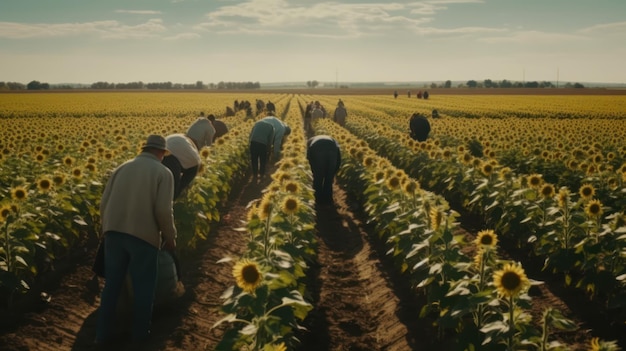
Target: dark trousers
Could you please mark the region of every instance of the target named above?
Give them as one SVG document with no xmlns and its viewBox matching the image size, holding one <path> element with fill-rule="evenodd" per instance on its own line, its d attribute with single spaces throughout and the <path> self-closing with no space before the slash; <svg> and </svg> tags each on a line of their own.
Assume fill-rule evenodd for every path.
<svg viewBox="0 0 626 351">
<path fill-rule="evenodd" d="M 333 204 L 333 182 L 337 169 L 338 159 L 336 148 L 334 144 L 318 142 L 320 145 L 314 145 L 310 152 L 310 157 L 309 161 L 313 176 L 313 186 L 315 193 L 316 203 L 322 205 Z"/>
<path fill-rule="evenodd" d="M 255 177 L 258 174 L 262 176 L 265 174 L 266 166 L 268 159 L 269 149 L 267 145 L 262 143 L 252 141 L 250 144 L 250 151 L 252 172 Z"/>
</svg>

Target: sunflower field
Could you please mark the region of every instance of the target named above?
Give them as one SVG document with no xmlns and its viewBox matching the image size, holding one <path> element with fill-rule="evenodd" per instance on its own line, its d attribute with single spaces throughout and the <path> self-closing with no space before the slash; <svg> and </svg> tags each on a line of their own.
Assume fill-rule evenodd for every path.
<svg viewBox="0 0 626 351">
<path fill-rule="evenodd" d="M 295 332 L 311 308 L 304 278 L 316 252 L 315 211 L 302 117 L 306 104 L 319 100 L 331 118 L 339 96 L 349 112 L 345 128 L 326 118 L 314 121 L 314 134 L 331 134 L 342 146 L 343 163 L 337 182 L 362 204 L 400 275 L 404 273 L 427 302 L 418 318 L 431 318 L 442 339 L 453 334 L 456 348 L 489 350 L 520 349 L 543 350 L 568 349 L 550 336 L 553 330 L 571 330 L 576 327 L 557 310 L 546 309 L 538 329 L 527 313 L 533 303 L 527 291 L 539 283 L 527 276 L 523 266 L 542 261 L 542 271 L 562 278 L 562 285 L 581 291 L 590 300 L 612 312 L 619 324 L 626 322 L 626 147 L 626 97 L 572 95 L 534 96 L 462 95 L 431 96 L 428 100 L 395 99 L 386 95 L 313 95 L 296 91 L 292 94 L 214 93 L 53 93 L 3 94 L 0 102 L 0 300 L 5 309 L 58 263 L 99 239 L 99 199 L 111 170 L 136 155 L 147 134 L 183 133 L 200 111 L 214 114 L 228 125 L 230 132 L 202 151 L 203 165 L 189 192 L 174 204 L 179 250 L 194 250 L 199 240 L 205 240 L 222 215 L 220 211 L 234 184 L 248 174 L 247 143 L 252 124 L 243 111 L 222 117 L 234 100 L 273 100 L 279 116 L 293 128 L 266 194 L 253 203 L 243 231 L 249 234 L 248 248 L 244 257 L 223 259 L 233 264 L 233 286 L 224 292 L 223 318 L 218 324 L 230 327 L 221 344 L 223 348 L 259 350 L 296 348 Z M 426 142 L 413 141 L 408 134 L 408 119 L 415 111 L 428 116 L 432 130 Z M 480 218 L 482 229 L 470 237 L 458 236 L 460 210 Z M 503 259 L 507 247 L 526 252 L 527 262 Z M 597 349 L 617 349 L 615 342 L 593 339 Z M 429 118 L 436 108 L 440 118 Z"/>
</svg>

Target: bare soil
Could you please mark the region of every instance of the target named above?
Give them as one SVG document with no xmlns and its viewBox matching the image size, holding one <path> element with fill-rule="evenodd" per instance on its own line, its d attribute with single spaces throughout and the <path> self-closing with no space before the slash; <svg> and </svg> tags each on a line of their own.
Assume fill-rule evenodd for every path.
<svg viewBox="0 0 626 351">
<path fill-rule="evenodd" d="M 318 262 L 310 268 L 309 286 L 315 308 L 302 324 L 307 328 L 297 336 L 302 340 L 301 351 L 325 350 L 344 351 L 386 350 L 391 351 L 445 350 L 444 343 L 435 338 L 436 333 L 428 320 L 416 318 L 423 303 L 405 280 L 395 274 L 384 254 L 383 246 L 365 223 L 363 215 L 342 189 L 335 186 L 335 207 L 318 209 L 317 228 L 319 245 Z M 220 296 L 233 282 L 230 263 L 216 263 L 226 256 L 239 257 L 245 249 L 246 234 L 237 230 L 245 220 L 249 201 L 260 198 L 262 190 L 270 183 L 267 178 L 259 182 L 246 178 L 233 191 L 233 195 L 225 208 L 222 222 L 195 253 L 181 257 L 182 279 L 186 287 L 185 295 L 173 303 L 155 310 L 151 339 L 146 344 L 130 346 L 123 338 L 115 347 L 115 351 L 130 350 L 214 350 L 225 330 L 211 327 L 223 316 L 218 311 L 221 304 Z M 95 246 L 72 261 L 52 280 L 30 295 L 37 296 L 43 290 L 52 297 L 48 303 L 34 298 L 18 312 L 0 317 L 0 351 L 43 351 L 62 350 L 85 351 L 94 349 L 95 326 L 99 297 L 93 288 L 91 267 Z M 556 334 L 575 350 L 585 350 L 592 335 L 589 329 L 599 330 L 600 336 L 615 339 L 619 332 L 608 326 L 596 307 L 585 302 L 584 298 L 562 288 L 558 282 L 548 282 L 533 290 L 533 314 L 537 320 L 545 307 L 554 307 L 576 321 L 581 327 L 578 332 Z M 465 234 L 475 233 L 481 224 L 466 218 L 461 221 L 469 225 Z"/>
</svg>

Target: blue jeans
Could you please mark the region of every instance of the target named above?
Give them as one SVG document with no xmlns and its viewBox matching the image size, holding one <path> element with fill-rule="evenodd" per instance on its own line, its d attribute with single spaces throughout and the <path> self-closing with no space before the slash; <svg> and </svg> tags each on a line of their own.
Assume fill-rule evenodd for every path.
<svg viewBox="0 0 626 351">
<path fill-rule="evenodd" d="M 111 341 L 114 329 L 118 299 L 127 274 L 130 274 L 134 293 L 133 304 L 132 337 L 133 341 L 141 341 L 148 338 L 152 315 L 152 309 L 157 280 L 157 266 L 158 249 L 147 242 L 128 234 L 116 232 L 106 232 L 105 237 L 105 274 L 106 278 L 101 297 L 96 334 L 96 342 L 103 342 Z"/>
</svg>

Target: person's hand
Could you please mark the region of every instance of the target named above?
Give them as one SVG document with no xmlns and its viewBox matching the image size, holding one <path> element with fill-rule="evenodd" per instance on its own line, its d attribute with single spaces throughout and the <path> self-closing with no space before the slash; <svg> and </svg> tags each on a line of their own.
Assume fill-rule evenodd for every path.
<svg viewBox="0 0 626 351">
<path fill-rule="evenodd" d="M 176 247 L 176 241 L 174 240 L 166 240 L 164 243 L 163 248 L 168 251 L 173 252 L 175 251 Z"/>
</svg>

